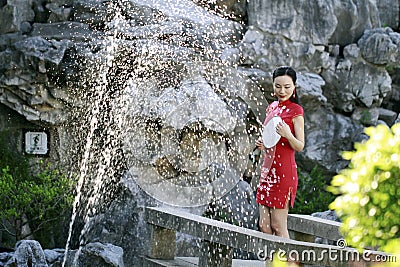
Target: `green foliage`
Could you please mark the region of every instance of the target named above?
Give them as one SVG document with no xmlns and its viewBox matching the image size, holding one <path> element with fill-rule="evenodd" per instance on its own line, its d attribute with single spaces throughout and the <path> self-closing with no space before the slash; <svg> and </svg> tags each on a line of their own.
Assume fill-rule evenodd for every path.
<svg viewBox="0 0 400 267">
<path fill-rule="evenodd" d="M 329 210 L 328 209 L 329 204 L 334 200 L 335 196 L 331 193 L 326 191 L 327 185 L 327 179 L 323 174 L 321 170 L 320 171 L 316 165 L 309 174 L 304 174 L 298 170 L 298 187 L 295 202 L 294 208 L 289 212 L 300 214 L 310 214 L 316 212 Z"/>
<path fill-rule="evenodd" d="M 60 217 L 62 213 L 68 210 L 72 207 L 73 199 L 72 191 L 74 180 L 67 177 L 49 163 L 42 161 L 29 160 L 27 157 L 9 148 L 3 134 L 0 138 L 0 204 L 0 222 L 8 221 L 1 228 L 6 229 L 8 233 L 13 233 L 17 241 L 26 238 L 22 230 L 24 226 L 29 225 L 32 233 L 25 233 L 28 235 L 44 229 L 49 230 L 53 221 Z M 11 224 L 13 229 L 9 229 L 8 224 Z"/>
<path fill-rule="evenodd" d="M 361 112 L 360 123 L 365 124 L 363 125 L 367 124 L 370 124 L 372 119 L 372 116 L 369 110 L 365 110 Z"/>
<path fill-rule="evenodd" d="M 355 144 L 355 151 L 343 152 L 343 158 L 351 160 L 349 167 L 343 170 L 333 178 L 329 191 L 339 195 L 330 207 L 336 211 L 343 223 L 341 230 L 349 244 L 360 249 L 367 246 L 378 247 L 382 250 L 391 253 L 400 253 L 400 124 L 396 124 L 391 129 L 382 125 L 366 128 L 365 132 L 370 137 L 367 141 Z"/>
</svg>

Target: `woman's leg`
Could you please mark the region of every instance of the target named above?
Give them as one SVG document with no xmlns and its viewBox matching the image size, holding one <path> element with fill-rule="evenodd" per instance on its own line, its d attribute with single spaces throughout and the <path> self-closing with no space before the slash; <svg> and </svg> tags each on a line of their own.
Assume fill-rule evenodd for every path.
<svg viewBox="0 0 400 267">
<path fill-rule="evenodd" d="M 271 224 L 270 226 L 275 235 L 287 238 L 289 238 L 289 235 L 287 227 L 287 222 L 289 207 L 287 204 L 286 208 L 282 209 L 270 209 L 270 214 Z"/>
<path fill-rule="evenodd" d="M 271 218 L 270 209 L 269 207 L 263 205 L 259 205 L 259 214 L 260 212 L 259 223 L 260 229 L 263 233 L 272 234 L 271 222 Z"/>
</svg>

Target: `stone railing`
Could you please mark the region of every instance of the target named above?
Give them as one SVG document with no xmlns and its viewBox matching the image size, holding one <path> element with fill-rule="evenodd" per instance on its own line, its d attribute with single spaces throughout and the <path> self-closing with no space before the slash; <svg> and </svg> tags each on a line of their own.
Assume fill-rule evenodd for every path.
<svg viewBox="0 0 400 267">
<path fill-rule="evenodd" d="M 202 244 L 198 266 L 216 266 L 223 267 L 232 266 L 233 249 L 238 249 L 256 254 L 259 258 L 270 259 L 272 255 L 279 256 L 285 255 L 287 259 L 291 259 L 302 264 L 307 264 L 321 266 L 365 266 L 367 261 L 376 261 L 381 257 L 386 255 L 381 252 L 368 250 L 361 253 L 354 249 L 346 247 L 344 241 L 339 232 L 340 223 L 305 215 L 296 215 L 290 214 L 288 220 L 288 228 L 292 236 L 297 240 L 283 238 L 203 217 L 179 210 L 167 208 L 147 207 L 146 212 L 149 240 L 147 255 L 143 256 L 144 266 L 194 266 L 192 265 L 180 265 L 175 261 L 176 237 L 176 231 L 202 239 Z M 328 240 L 344 242 L 336 245 L 314 244 L 315 237 L 320 237 Z M 169 264 L 163 265 L 163 261 Z"/>
</svg>

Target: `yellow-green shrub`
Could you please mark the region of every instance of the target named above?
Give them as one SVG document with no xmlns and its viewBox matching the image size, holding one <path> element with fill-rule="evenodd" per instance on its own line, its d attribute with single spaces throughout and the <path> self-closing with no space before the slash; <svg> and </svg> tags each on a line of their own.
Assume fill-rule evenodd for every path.
<svg viewBox="0 0 400 267">
<path fill-rule="evenodd" d="M 391 128 L 382 125 L 366 128 L 365 133 L 370 137 L 367 141 L 355 144 L 355 151 L 343 153 L 343 157 L 351 162 L 349 166 L 333 178 L 329 190 L 336 194 L 340 194 L 329 207 L 335 210 L 343 223 L 341 229 L 348 244 L 360 249 L 367 247 L 377 247 L 381 250 L 391 253 L 399 253 L 400 249 L 400 124 L 396 124 Z"/>
</svg>

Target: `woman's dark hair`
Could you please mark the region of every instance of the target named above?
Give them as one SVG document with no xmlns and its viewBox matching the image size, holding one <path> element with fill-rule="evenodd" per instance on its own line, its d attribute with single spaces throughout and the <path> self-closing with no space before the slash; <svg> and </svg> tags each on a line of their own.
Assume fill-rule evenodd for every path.
<svg viewBox="0 0 400 267">
<path fill-rule="evenodd" d="M 273 81 L 274 81 L 276 77 L 287 75 L 287 76 L 291 77 L 294 84 L 295 85 L 296 85 L 297 77 L 296 71 L 291 67 L 289 66 L 283 66 L 276 68 L 273 73 Z M 298 104 L 299 103 L 298 96 L 296 93 L 296 87 L 295 89 L 292 96 L 290 98 L 291 101 Z"/>
</svg>

